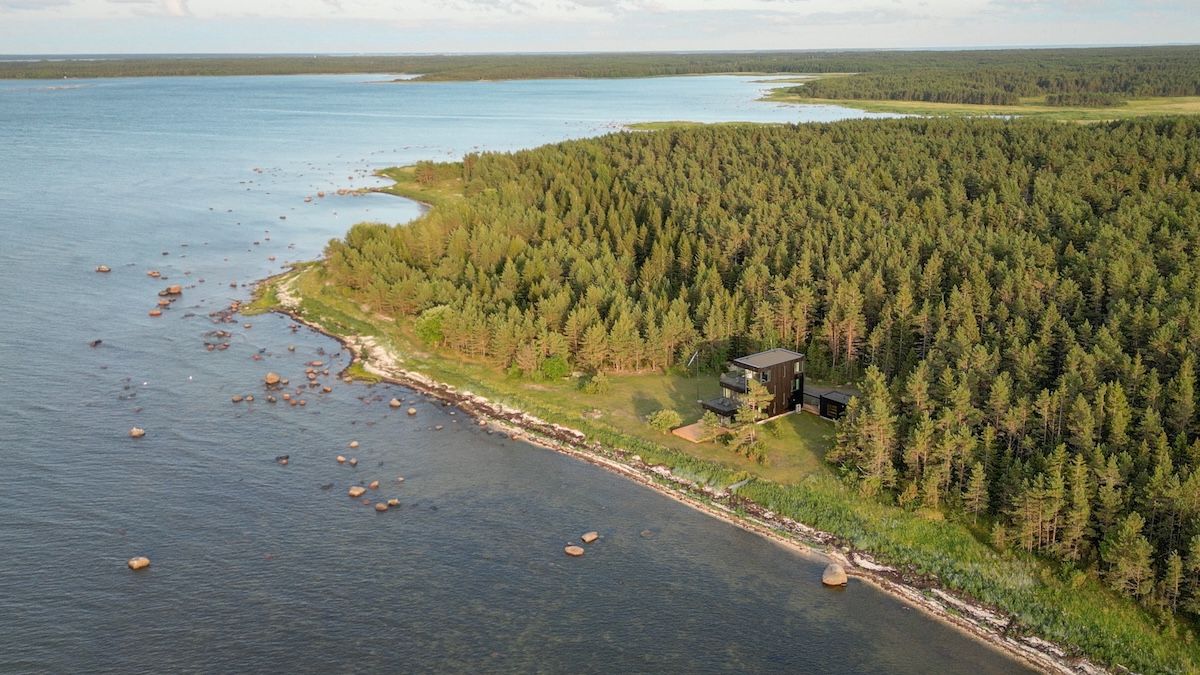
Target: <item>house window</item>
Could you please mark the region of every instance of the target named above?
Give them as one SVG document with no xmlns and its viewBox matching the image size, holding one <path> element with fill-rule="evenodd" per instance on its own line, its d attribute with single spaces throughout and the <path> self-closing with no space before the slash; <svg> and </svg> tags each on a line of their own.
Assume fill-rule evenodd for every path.
<svg viewBox="0 0 1200 675">
<path fill-rule="evenodd" d="M 802 379 L 803 378 L 797 377 L 793 379 L 792 388 L 792 392 L 800 391 Z"/>
<path fill-rule="evenodd" d="M 766 370 L 759 373 L 759 381 L 763 384 L 767 384 L 770 380 L 770 371 Z"/>
</svg>

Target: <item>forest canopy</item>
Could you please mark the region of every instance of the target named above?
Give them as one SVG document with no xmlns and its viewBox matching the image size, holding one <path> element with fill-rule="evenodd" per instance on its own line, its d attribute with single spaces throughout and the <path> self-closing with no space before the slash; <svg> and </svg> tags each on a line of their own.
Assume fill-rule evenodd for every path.
<svg viewBox="0 0 1200 675">
<path fill-rule="evenodd" d="M 1200 96 L 1200 48 L 1158 48 L 1153 49 L 1019 50 L 992 52 L 959 52 L 941 59 L 931 58 L 918 63 L 905 63 L 906 59 L 896 59 L 885 67 L 857 71 L 856 76 L 822 79 L 793 88 L 791 92 L 805 97 L 839 100 L 899 100 L 981 105 L 1017 105 L 1024 97 L 1044 97 L 1049 106 L 1109 107 L 1131 98 Z"/>
<path fill-rule="evenodd" d="M 565 360 L 573 369 L 602 372 L 672 368 L 699 348 L 713 369 L 732 356 L 779 345 L 806 353 L 810 378 L 862 381 L 829 458 L 864 495 L 912 508 L 952 509 L 991 523 L 995 547 L 1023 549 L 1093 571 L 1114 589 L 1164 613 L 1200 613 L 1200 423 L 1197 413 L 1195 356 L 1200 341 L 1200 119 L 1183 117 L 1079 126 L 1027 120 L 895 119 L 805 125 L 703 127 L 654 133 L 623 133 L 509 154 L 471 154 L 461 165 L 466 194 L 409 225 L 360 224 L 326 249 L 329 278 L 372 310 L 409 319 L 430 342 L 532 377 L 549 359 Z"/>
</svg>

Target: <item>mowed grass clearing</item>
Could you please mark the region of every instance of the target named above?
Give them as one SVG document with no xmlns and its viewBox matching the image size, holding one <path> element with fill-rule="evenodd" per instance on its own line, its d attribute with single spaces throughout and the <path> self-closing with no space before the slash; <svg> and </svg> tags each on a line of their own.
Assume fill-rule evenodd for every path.
<svg viewBox="0 0 1200 675">
<path fill-rule="evenodd" d="M 538 408 L 554 411 L 569 423 L 571 419 L 602 425 L 623 434 L 642 439 L 734 471 L 742 471 L 782 485 L 794 484 L 814 475 L 833 475 L 822 459 L 835 440 L 834 424 L 808 413 L 793 413 L 762 424 L 767 460 L 765 466 L 737 454 L 719 442 L 692 443 L 673 434 L 660 432 L 649 426 L 646 416 L 663 409 L 677 410 L 687 425 L 699 420 L 704 411 L 697 402 L 697 379 L 690 375 L 652 373 L 609 375 L 609 391 L 592 395 L 581 390 L 578 378 L 539 382 L 511 377 L 492 364 L 428 348 L 413 335 L 408 324 L 370 315 L 323 281 L 320 268 L 311 268 L 300 274 L 298 282 L 306 314 L 342 334 L 373 335 L 403 359 L 402 366 L 463 390 L 473 392 L 516 408 L 524 408 L 523 401 L 534 401 Z M 719 395 L 718 375 L 702 373 L 699 380 L 699 398 L 707 399 Z"/>
</svg>

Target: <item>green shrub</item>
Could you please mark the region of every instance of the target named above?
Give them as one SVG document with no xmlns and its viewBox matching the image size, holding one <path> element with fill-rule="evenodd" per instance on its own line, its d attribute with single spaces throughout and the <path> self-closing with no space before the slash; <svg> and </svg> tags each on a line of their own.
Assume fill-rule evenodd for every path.
<svg viewBox="0 0 1200 675">
<path fill-rule="evenodd" d="M 682 417 L 677 411 L 670 409 L 664 409 L 651 414 L 648 418 L 648 422 L 651 427 L 664 433 L 682 425 Z"/>
</svg>

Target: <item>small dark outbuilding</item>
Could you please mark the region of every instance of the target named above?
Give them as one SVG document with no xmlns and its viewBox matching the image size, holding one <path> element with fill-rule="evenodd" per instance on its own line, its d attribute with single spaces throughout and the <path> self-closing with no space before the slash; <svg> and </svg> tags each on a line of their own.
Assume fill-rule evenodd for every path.
<svg viewBox="0 0 1200 675">
<path fill-rule="evenodd" d="M 769 418 L 793 411 L 800 403 L 804 382 L 804 355 L 787 349 L 775 348 L 733 360 L 734 370 L 719 377 L 723 396 L 704 401 L 702 406 L 726 420 L 734 415 L 740 402 L 740 396 L 748 392 L 748 379 L 753 379 L 762 384 L 773 397 L 770 403 L 764 411 Z"/>
</svg>

